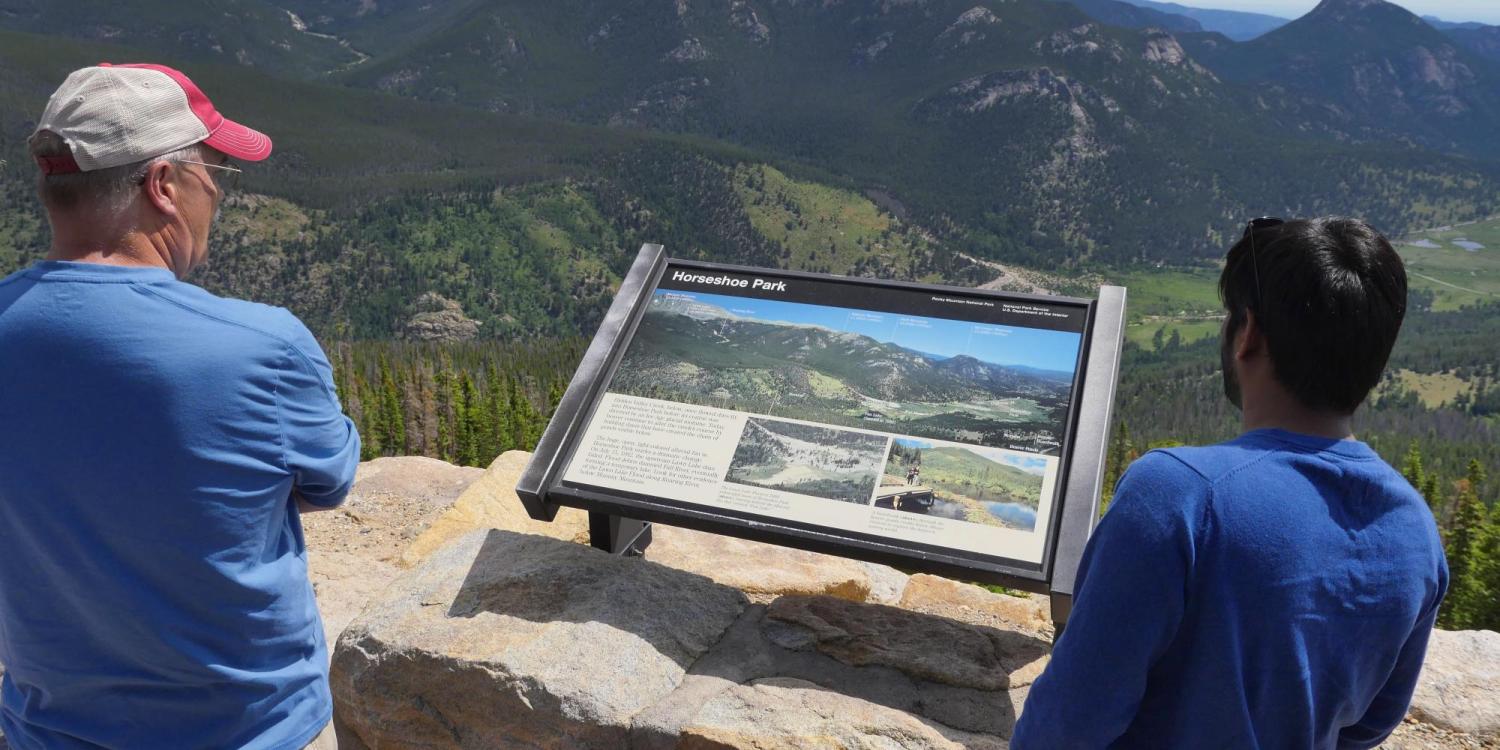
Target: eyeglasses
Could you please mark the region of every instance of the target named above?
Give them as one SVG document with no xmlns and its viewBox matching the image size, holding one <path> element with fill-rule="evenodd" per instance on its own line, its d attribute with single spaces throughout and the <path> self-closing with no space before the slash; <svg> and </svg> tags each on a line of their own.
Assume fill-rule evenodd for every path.
<svg viewBox="0 0 1500 750">
<path fill-rule="evenodd" d="M 1273 217 L 1261 217 L 1252 219 L 1247 223 L 1242 237 L 1242 241 L 1247 238 L 1250 240 L 1254 278 L 1255 277 L 1257 309 L 1262 303 L 1261 286 L 1258 271 L 1258 258 L 1256 253 L 1255 232 L 1259 230 L 1280 226 L 1285 223 L 1284 219 Z"/>
<path fill-rule="evenodd" d="M 237 189 L 240 177 L 243 173 L 242 169 L 232 166 L 227 163 L 219 164 L 214 164 L 184 159 L 176 160 L 181 163 L 198 165 L 221 171 L 213 174 L 212 178 L 221 193 L 227 193 Z"/>
</svg>

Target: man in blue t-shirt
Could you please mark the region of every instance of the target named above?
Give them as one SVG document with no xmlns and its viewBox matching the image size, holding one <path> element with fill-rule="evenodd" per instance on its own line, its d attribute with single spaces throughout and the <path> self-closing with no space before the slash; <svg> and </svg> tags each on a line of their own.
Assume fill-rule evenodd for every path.
<svg viewBox="0 0 1500 750">
<path fill-rule="evenodd" d="M 1408 288 L 1402 261 L 1385 238 L 1357 219 L 1328 218 L 1300 221 L 1255 219 L 1229 254 L 1218 285 L 1227 310 L 1220 349 L 1226 396 L 1242 411 L 1244 434 L 1217 446 L 1152 451 L 1131 465 L 1117 486 L 1112 505 L 1088 544 L 1077 578 L 1074 609 L 1046 671 L 1031 688 L 1012 740 L 1014 750 L 1079 748 L 1374 748 L 1400 723 L 1407 709 L 1449 576 L 1434 521 L 1422 497 L 1351 432 L 1350 416 L 1380 379 L 1404 316 Z"/>
<path fill-rule="evenodd" d="M 37 184 L 54 233 L 47 259 L 0 281 L 0 609 L 0 731 L 14 750 L 229 748 L 295 750 L 305 747 L 331 720 L 327 649 L 310 582 L 299 513 L 336 507 L 351 488 L 360 442 L 335 395 L 328 360 L 306 328 L 286 310 L 214 296 L 179 280 L 205 259 L 211 222 L 237 170 L 228 160 L 260 161 L 272 151 L 266 136 L 224 118 L 186 76 L 165 66 L 97 66 L 74 71 L 51 98 L 28 145 L 42 173 Z"/>
</svg>

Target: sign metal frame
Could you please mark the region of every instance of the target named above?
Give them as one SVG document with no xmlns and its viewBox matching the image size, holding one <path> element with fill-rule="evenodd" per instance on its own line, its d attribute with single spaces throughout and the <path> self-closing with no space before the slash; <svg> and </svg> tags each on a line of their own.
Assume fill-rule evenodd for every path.
<svg viewBox="0 0 1500 750">
<path fill-rule="evenodd" d="M 641 248 L 515 488 L 530 518 L 551 522 L 563 505 L 588 510 L 594 546 L 619 554 L 642 554 L 650 540 L 650 523 L 656 522 L 890 565 L 899 568 L 1051 595 L 1052 616 L 1060 632 L 1068 613 L 1081 554 L 1097 519 L 1123 338 L 1126 289 L 1114 286 L 1102 286 L 1096 299 L 1047 296 L 836 276 L 669 259 L 661 245 L 647 244 Z M 564 484 L 561 476 L 668 266 L 679 268 L 733 272 L 898 289 L 1087 308 L 1082 345 L 1060 459 L 1059 487 L 1041 564 L 980 560 L 901 543 L 761 517 L 751 520 L 727 510 Z"/>
</svg>

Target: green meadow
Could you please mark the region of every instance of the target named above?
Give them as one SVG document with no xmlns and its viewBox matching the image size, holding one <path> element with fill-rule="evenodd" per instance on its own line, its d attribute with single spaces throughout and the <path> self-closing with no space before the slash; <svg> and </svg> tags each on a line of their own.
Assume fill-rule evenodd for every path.
<svg viewBox="0 0 1500 750">
<path fill-rule="evenodd" d="M 1398 248 L 1405 260 L 1412 288 L 1428 290 L 1435 294 L 1433 308 L 1440 311 L 1457 309 L 1465 305 L 1489 301 L 1500 301 L 1500 216 L 1482 222 L 1430 229 L 1409 234 L 1399 239 Z"/>
</svg>

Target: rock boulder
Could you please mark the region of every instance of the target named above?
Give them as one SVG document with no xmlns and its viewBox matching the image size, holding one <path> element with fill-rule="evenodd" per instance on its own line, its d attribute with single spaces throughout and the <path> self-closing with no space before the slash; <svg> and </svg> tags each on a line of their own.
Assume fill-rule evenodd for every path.
<svg viewBox="0 0 1500 750">
<path fill-rule="evenodd" d="M 1413 717 L 1443 729 L 1500 738 L 1500 634 L 1492 631 L 1451 631 L 1435 630 L 1432 635 L 1423 669 L 1413 700 L 1410 712 Z"/>
<path fill-rule="evenodd" d="M 387 594 L 344 632 L 335 651 L 332 685 L 342 721 L 369 747 L 486 748 L 509 747 L 624 748 L 632 717 L 678 688 L 688 668 L 714 644 L 748 603 L 743 594 L 705 578 L 635 559 L 614 558 L 591 548 L 544 537 L 494 530 L 463 535 L 390 585 Z"/>
<path fill-rule="evenodd" d="M 342 748 L 523 748 L 623 750 L 1003 749 L 1033 681 L 1046 665 L 1052 628 L 1044 596 L 999 594 L 971 584 L 661 526 L 644 560 L 611 557 L 588 547 L 586 514 L 565 509 L 553 525 L 528 519 L 512 491 L 527 454 L 501 455 L 442 515 L 431 521 L 381 578 L 373 601 L 346 629 L 335 650 L 332 680 Z M 1385 746 L 1391 748 L 1476 748 L 1494 745 L 1496 633 L 1435 633 L 1412 715 Z"/>
<path fill-rule="evenodd" d="M 333 644 L 342 630 L 399 572 L 401 551 L 452 504 L 459 495 L 483 474 L 481 469 L 455 466 L 436 459 L 417 457 L 387 457 L 360 464 L 355 484 L 344 504 L 337 509 L 302 515 L 302 521 L 308 550 L 309 574 L 316 592 L 329 645 Z"/>
<path fill-rule="evenodd" d="M 770 596 L 785 594 L 823 594 L 853 601 L 869 601 L 894 604 L 905 590 L 908 577 L 891 567 L 685 529 L 656 525 L 653 531 L 654 539 L 649 549 L 649 559 L 671 567 L 700 574 L 753 595 Z"/>
<path fill-rule="evenodd" d="M 509 451 L 496 458 L 482 475 L 463 491 L 449 510 L 436 519 L 402 551 L 400 559 L 403 566 L 412 566 L 452 539 L 476 530 L 499 529 L 569 541 L 588 543 L 587 513 L 571 508 L 563 508 L 552 523 L 535 521 L 528 516 L 515 492 L 515 486 L 531 454 L 519 451 Z"/>
</svg>

